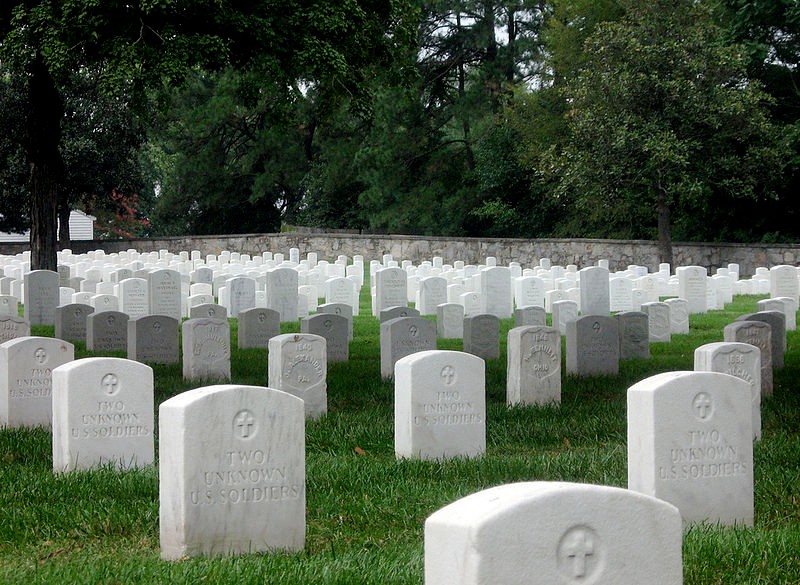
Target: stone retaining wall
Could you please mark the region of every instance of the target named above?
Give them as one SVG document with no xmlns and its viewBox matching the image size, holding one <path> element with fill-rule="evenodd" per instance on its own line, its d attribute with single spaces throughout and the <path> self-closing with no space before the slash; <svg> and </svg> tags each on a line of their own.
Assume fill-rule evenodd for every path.
<svg viewBox="0 0 800 585">
<path fill-rule="evenodd" d="M 562 239 L 537 239 L 533 240 L 436 237 L 397 235 L 322 234 L 280 233 L 206 236 L 191 236 L 145 239 L 78 241 L 72 243 L 71 249 L 77 254 L 101 248 L 108 253 L 123 251 L 132 248 L 142 252 L 166 249 L 172 252 L 199 250 L 202 255 L 215 254 L 225 250 L 249 254 L 259 254 L 264 251 L 283 252 L 288 256 L 289 248 L 298 247 L 303 255 L 310 251 L 317 251 L 320 259 L 332 260 L 341 254 L 349 256 L 360 254 L 367 260 L 380 259 L 383 254 L 392 254 L 396 260 L 408 259 L 416 262 L 440 255 L 447 264 L 459 259 L 476 265 L 489 255 L 497 257 L 498 263 L 519 262 L 525 267 L 536 265 L 541 257 L 549 257 L 555 265 L 575 264 L 582 268 L 594 264 L 600 259 L 608 259 L 611 271 L 623 269 L 631 264 L 647 266 L 651 272 L 658 269 L 657 242 L 636 240 Z M 740 264 L 740 275 L 751 276 L 757 267 L 784 264 L 796 265 L 800 260 L 800 245 L 705 243 L 674 243 L 674 265 L 697 265 L 707 267 L 711 275 L 714 269 L 733 262 Z M 0 254 L 14 254 L 28 249 L 28 244 L 0 244 Z"/>
</svg>

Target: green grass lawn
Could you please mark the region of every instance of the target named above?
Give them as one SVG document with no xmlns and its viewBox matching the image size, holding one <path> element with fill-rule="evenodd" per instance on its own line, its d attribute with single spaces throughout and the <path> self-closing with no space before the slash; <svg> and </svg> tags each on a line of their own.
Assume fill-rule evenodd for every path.
<svg viewBox="0 0 800 585">
<path fill-rule="evenodd" d="M 671 343 L 651 345 L 652 359 L 623 361 L 618 377 L 564 378 L 560 407 L 505 407 L 505 337 L 512 320 L 501 321 L 501 359 L 487 362 L 487 453 L 482 459 L 440 462 L 396 461 L 393 446 L 393 384 L 380 379 L 378 321 L 370 316 L 366 287 L 360 317 L 356 317 L 349 361 L 328 366 L 329 415 L 307 423 L 307 535 L 305 551 L 299 554 L 258 554 L 235 557 L 164 562 L 159 559 L 157 468 L 118 473 L 109 469 L 53 475 L 50 433 L 43 429 L 0 429 L 0 583 L 353 583 L 423 583 L 423 522 L 432 512 L 462 496 L 501 483 L 539 480 L 584 482 L 626 487 L 626 390 L 631 384 L 664 370 L 692 370 L 695 347 L 722 339 L 722 328 L 740 314 L 756 311 L 757 296 L 738 297 L 724 310 L 691 317 L 690 335 L 673 335 Z M 762 403 L 763 439 L 755 448 L 755 528 L 692 527 L 684 536 L 684 575 L 686 584 L 800 584 L 800 332 L 789 332 L 785 368 L 775 371 L 775 395 Z M 233 350 L 232 375 L 234 383 L 266 385 L 267 359 L 266 350 Z M 183 381 L 180 366 L 156 366 L 156 404 L 194 386 Z M 460 340 L 439 340 L 439 349 L 461 350 Z M 53 335 L 53 328 L 34 327 L 34 335 Z M 283 332 L 299 331 L 299 324 L 283 324 Z M 75 358 L 94 355 L 78 345 Z"/>
</svg>

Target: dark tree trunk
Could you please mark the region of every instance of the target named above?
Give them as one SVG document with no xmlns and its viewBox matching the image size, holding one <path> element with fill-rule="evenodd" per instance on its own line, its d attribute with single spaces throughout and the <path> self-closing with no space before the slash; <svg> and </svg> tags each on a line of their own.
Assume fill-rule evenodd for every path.
<svg viewBox="0 0 800 585">
<path fill-rule="evenodd" d="M 673 264 L 672 242 L 671 235 L 671 216 L 670 205 L 668 195 L 660 185 L 657 189 L 657 218 L 658 240 L 658 248 L 660 260 L 663 263 Z"/>
<path fill-rule="evenodd" d="M 59 147 L 61 135 L 61 120 L 63 116 L 63 102 L 54 81 L 41 56 L 37 56 L 29 68 L 28 104 L 25 145 L 30 171 L 30 184 L 31 192 L 30 211 L 31 229 L 30 236 L 32 269 L 57 270 L 57 242 L 56 237 L 59 184 L 63 173 L 63 163 Z"/>
<path fill-rule="evenodd" d="M 71 239 L 69 220 L 71 212 L 70 206 L 66 198 L 62 197 L 58 209 L 58 224 L 59 228 L 58 237 L 58 244 L 61 249 L 69 248 Z"/>
</svg>

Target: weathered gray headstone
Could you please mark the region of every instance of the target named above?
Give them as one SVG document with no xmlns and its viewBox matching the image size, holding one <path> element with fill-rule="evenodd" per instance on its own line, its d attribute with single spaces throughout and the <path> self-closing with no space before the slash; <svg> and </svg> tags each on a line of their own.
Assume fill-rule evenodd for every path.
<svg viewBox="0 0 800 585">
<path fill-rule="evenodd" d="M 127 338 L 129 315 L 118 311 L 103 311 L 88 314 L 86 318 L 86 326 L 87 330 L 86 343 L 87 349 L 91 351 L 127 351 L 128 342 Z"/>
<path fill-rule="evenodd" d="M 582 376 L 605 375 L 617 375 L 619 371 L 619 337 L 617 321 L 613 318 L 589 315 L 567 323 L 566 346 L 566 365 L 568 374 Z"/>
<path fill-rule="evenodd" d="M 499 330 L 500 324 L 499 319 L 496 315 L 490 314 L 480 314 L 464 318 L 464 327 L 463 348 L 465 352 L 475 355 L 485 360 L 495 359 L 499 359 L 500 355 L 499 340 Z"/>
<path fill-rule="evenodd" d="M 353 340 L 353 317 L 354 315 L 352 306 L 345 303 L 326 303 L 317 306 L 317 313 L 336 314 L 345 317 L 348 321 L 348 339 Z"/>
<path fill-rule="evenodd" d="M 173 364 L 180 361 L 179 335 L 179 322 L 175 319 L 161 315 L 150 315 L 128 320 L 128 338 L 127 351 L 128 359 L 146 363 Z"/>
<path fill-rule="evenodd" d="M 80 359 L 53 369 L 53 471 L 64 472 L 112 464 L 119 469 L 148 466 L 154 462 L 154 424 L 153 371 L 149 366 L 125 359 L 109 357 Z"/>
<path fill-rule="evenodd" d="M 328 363 L 349 361 L 348 319 L 340 315 L 320 313 L 300 320 L 301 332 L 320 336 L 326 340 L 326 354 Z"/>
<path fill-rule="evenodd" d="M 253 308 L 240 311 L 238 321 L 237 342 L 238 348 L 267 348 L 269 340 L 273 337 L 280 335 L 280 314 L 275 310 L 264 308 Z"/>
<path fill-rule="evenodd" d="M 205 303 L 190 307 L 190 313 L 189 311 L 190 318 L 204 318 L 228 319 L 228 312 L 226 308 L 220 305 L 212 303 Z"/>
<path fill-rule="evenodd" d="M 391 306 L 393 307 L 388 307 L 382 310 L 379 315 L 379 320 L 381 324 L 392 319 L 403 317 L 419 317 L 420 315 L 419 311 L 413 307 L 399 306 Z"/>
<path fill-rule="evenodd" d="M 55 334 L 56 338 L 72 342 L 79 342 L 86 343 L 87 339 L 87 317 L 95 311 L 92 306 L 81 304 L 68 304 L 57 307 L 56 316 Z"/>
<path fill-rule="evenodd" d="M 515 327 L 529 326 L 533 325 L 544 326 L 546 325 L 546 312 L 543 306 L 523 306 L 515 309 L 514 314 Z"/>
<path fill-rule="evenodd" d="M 299 551 L 305 547 L 305 427 L 302 401 L 287 393 L 265 387 L 221 385 L 190 390 L 163 402 L 159 408 L 159 515 L 161 557 L 169 561 L 188 557 L 244 554 L 276 550 Z"/>
<path fill-rule="evenodd" d="M 149 313 L 155 315 L 165 315 L 180 320 L 183 315 L 181 303 L 182 294 L 180 274 L 176 271 L 167 269 L 161 269 L 150 272 L 149 279 Z"/>
<path fill-rule="evenodd" d="M 779 311 L 763 311 L 755 313 L 742 315 L 735 320 L 738 321 L 759 321 L 769 324 L 771 328 L 771 361 L 773 369 L 779 369 L 784 367 L 784 356 L 786 345 L 785 315 Z"/>
<path fill-rule="evenodd" d="M 576 320 L 578 317 L 578 304 L 574 301 L 565 299 L 561 300 L 553 301 L 552 306 L 552 323 L 554 327 L 558 329 L 561 335 L 566 335 L 569 322 Z"/>
<path fill-rule="evenodd" d="M 436 333 L 435 324 L 431 321 L 421 317 L 400 317 L 380 323 L 380 341 L 381 373 L 382 379 L 391 378 L 394 374 L 394 366 L 397 360 L 417 352 L 436 349 Z"/>
<path fill-rule="evenodd" d="M 618 327 L 620 348 L 620 359 L 648 359 L 650 356 L 648 322 L 648 317 L 645 313 L 632 311 L 615 314 L 618 323 Z"/>
<path fill-rule="evenodd" d="M 671 340 L 671 331 L 670 306 L 665 303 L 657 302 L 650 302 L 641 304 L 641 312 L 645 313 L 648 317 L 648 329 L 649 339 L 651 343 L 664 342 L 669 343 Z"/>
<path fill-rule="evenodd" d="M 561 335 L 555 328 L 544 326 L 524 326 L 511 329 L 508 334 L 507 353 L 507 401 L 508 405 L 523 404 L 558 404 L 561 400 Z"/>
</svg>

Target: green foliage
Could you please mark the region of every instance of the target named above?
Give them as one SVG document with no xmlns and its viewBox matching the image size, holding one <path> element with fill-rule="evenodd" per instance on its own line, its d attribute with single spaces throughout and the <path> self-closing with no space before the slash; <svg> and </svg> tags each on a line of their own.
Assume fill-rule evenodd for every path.
<svg viewBox="0 0 800 585">
<path fill-rule="evenodd" d="M 770 176 L 780 176 L 786 151 L 784 143 L 767 116 L 768 96 L 746 76 L 742 49 L 734 45 L 724 45 L 722 33 L 703 4 L 681 0 L 661 0 L 647 3 L 629 2 L 621 22 L 600 24 L 586 43 L 587 61 L 577 77 L 563 86 L 562 93 L 569 104 L 569 137 L 563 150 L 554 150 L 550 158 L 551 172 L 559 178 L 558 193 L 574 199 L 581 215 L 589 220 L 581 235 L 605 237 L 621 233 L 633 237 L 653 237 L 656 226 L 656 208 L 681 218 L 699 217 L 684 233 L 680 220 L 675 223 L 677 237 L 712 238 L 718 222 L 712 217 L 718 206 L 771 195 Z"/>
</svg>

